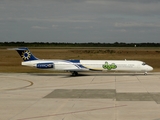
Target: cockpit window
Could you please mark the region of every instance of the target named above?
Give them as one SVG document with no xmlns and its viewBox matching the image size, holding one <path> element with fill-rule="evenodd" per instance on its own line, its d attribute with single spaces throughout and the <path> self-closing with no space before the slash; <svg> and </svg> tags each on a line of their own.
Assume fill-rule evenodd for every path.
<svg viewBox="0 0 160 120">
<path fill-rule="evenodd" d="M 145 61 L 144 63 L 143 61 L 142 65 L 146 65 Z"/>
</svg>

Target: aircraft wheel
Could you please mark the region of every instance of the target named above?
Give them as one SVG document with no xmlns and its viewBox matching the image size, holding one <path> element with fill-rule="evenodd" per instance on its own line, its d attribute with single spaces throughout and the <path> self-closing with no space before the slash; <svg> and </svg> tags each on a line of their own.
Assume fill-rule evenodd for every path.
<svg viewBox="0 0 160 120">
<path fill-rule="evenodd" d="M 145 72 L 144 75 L 147 75 L 147 72 Z"/>
<path fill-rule="evenodd" d="M 78 72 L 74 71 L 72 72 L 72 76 L 77 76 L 78 74 Z"/>
</svg>

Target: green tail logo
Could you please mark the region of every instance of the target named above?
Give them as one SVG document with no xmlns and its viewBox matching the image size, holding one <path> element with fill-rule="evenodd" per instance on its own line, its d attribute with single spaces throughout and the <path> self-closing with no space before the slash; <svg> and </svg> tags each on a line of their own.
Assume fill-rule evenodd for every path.
<svg viewBox="0 0 160 120">
<path fill-rule="evenodd" d="M 118 67 L 114 64 L 116 63 L 108 64 L 108 62 L 104 62 L 106 63 L 101 66 L 105 69 L 111 70 L 112 69 L 116 69 Z"/>
</svg>

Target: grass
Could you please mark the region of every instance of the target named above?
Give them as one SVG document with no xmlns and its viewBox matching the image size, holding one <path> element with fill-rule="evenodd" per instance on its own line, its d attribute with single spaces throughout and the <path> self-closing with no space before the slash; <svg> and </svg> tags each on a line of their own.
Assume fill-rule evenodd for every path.
<svg viewBox="0 0 160 120">
<path fill-rule="evenodd" d="M 158 48 L 112 48 L 103 48 L 105 47 L 101 48 L 57 48 L 51 49 L 53 48 L 46 49 L 48 48 L 42 49 L 44 48 L 31 48 L 30 51 L 37 57 L 41 59 L 79 59 L 86 60 L 84 59 L 97 60 L 125 60 L 123 59 L 132 60 L 140 60 L 145 62 L 150 65 L 154 68 L 154 71 L 160 71 L 160 63 L 159 65 L 160 59 L 160 49 Z M 44 73 L 52 72 L 54 71 L 50 71 L 40 70 L 35 68 L 22 66 L 21 65 L 22 60 L 16 51 L 9 50 L 5 49 L 0 49 L 0 72 L 6 73 L 10 73 L 14 72 L 17 73 Z"/>
</svg>

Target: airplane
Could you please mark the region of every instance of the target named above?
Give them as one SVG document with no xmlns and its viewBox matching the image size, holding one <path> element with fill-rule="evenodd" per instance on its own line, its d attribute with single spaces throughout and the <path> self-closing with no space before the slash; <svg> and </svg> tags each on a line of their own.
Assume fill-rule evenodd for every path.
<svg viewBox="0 0 160 120">
<path fill-rule="evenodd" d="M 78 74 L 78 72 L 87 71 L 129 71 L 140 72 L 144 72 L 144 75 L 147 75 L 147 72 L 153 70 L 153 68 L 145 63 L 145 62 L 137 60 L 71 60 L 48 60 L 40 59 L 34 56 L 27 47 L 23 47 L 19 48 L 13 48 L 9 50 L 16 50 L 19 54 L 23 60 L 22 65 L 27 66 L 34 67 L 40 69 L 51 70 L 55 70 L 71 72 L 72 76 L 77 76 Z"/>
</svg>

